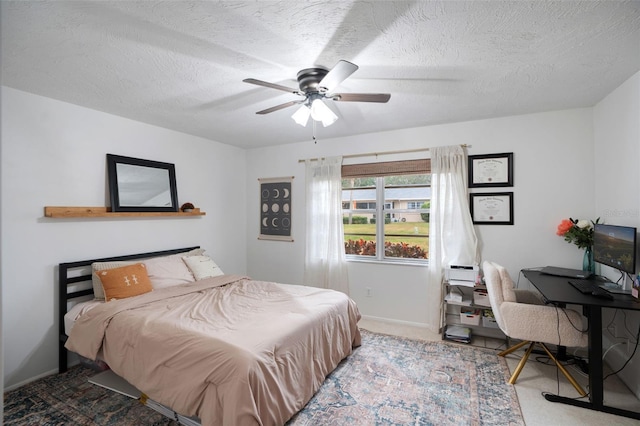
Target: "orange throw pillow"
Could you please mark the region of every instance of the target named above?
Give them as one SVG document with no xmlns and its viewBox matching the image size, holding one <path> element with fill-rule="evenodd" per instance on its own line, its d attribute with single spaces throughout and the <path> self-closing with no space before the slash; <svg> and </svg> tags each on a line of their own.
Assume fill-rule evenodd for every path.
<svg viewBox="0 0 640 426">
<path fill-rule="evenodd" d="M 109 301 L 131 297 L 149 292 L 153 289 L 145 267 L 143 263 L 137 263 L 137 264 L 111 269 L 96 272 L 102 283 L 105 295 L 105 300 Z"/>
</svg>

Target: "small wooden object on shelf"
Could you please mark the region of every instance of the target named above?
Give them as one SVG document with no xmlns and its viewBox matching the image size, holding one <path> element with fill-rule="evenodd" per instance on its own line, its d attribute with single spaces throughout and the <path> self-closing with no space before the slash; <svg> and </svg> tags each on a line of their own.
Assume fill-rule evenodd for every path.
<svg viewBox="0 0 640 426">
<path fill-rule="evenodd" d="M 187 212 L 192 212 L 195 208 L 193 204 L 189 202 L 186 202 L 188 203 L 184 203 L 180 208 L 180 211 Z"/>
<path fill-rule="evenodd" d="M 51 218 L 87 218 L 108 217 L 112 218 L 119 217 L 181 217 L 202 216 L 207 214 L 201 211 L 198 207 L 189 212 L 112 212 L 109 207 L 67 207 L 45 206 L 44 211 L 44 216 Z"/>
</svg>

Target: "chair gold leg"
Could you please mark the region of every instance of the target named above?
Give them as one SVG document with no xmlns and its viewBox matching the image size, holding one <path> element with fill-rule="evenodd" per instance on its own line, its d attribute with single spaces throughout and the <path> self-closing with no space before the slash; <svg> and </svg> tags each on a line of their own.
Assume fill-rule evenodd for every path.
<svg viewBox="0 0 640 426">
<path fill-rule="evenodd" d="M 553 355 L 544 343 L 538 342 L 543 348 L 547 354 L 555 363 L 560 370 L 574 387 L 582 397 L 586 396 L 587 394 L 568 371 L 565 368 Z"/>
<path fill-rule="evenodd" d="M 498 353 L 498 356 L 502 356 L 503 357 L 511 353 L 525 345 L 531 342 L 529 341 L 524 341 L 517 344 Z"/>
<path fill-rule="evenodd" d="M 508 384 L 515 384 L 517 379 L 525 364 L 529 356 L 532 351 L 535 344 L 535 342 L 530 342 L 530 344 L 524 355 L 520 361 L 514 372 L 509 380 Z"/>
</svg>

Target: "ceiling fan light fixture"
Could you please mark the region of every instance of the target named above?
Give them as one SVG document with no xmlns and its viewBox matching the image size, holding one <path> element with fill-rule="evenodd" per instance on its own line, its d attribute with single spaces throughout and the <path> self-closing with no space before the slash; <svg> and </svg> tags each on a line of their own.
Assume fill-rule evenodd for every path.
<svg viewBox="0 0 640 426">
<path fill-rule="evenodd" d="M 384 103 L 388 102 L 391 95 L 387 93 L 333 93 L 333 90 L 358 69 L 357 65 L 341 59 L 332 69 L 319 66 L 298 71 L 297 77 L 299 89 L 295 89 L 277 84 L 251 78 L 244 79 L 243 82 L 275 89 L 304 97 L 304 100 L 287 102 L 255 113 L 261 115 L 268 114 L 298 104 L 304 104 L 290 117 L 304 128 L 312 116 L 315 129 L 316 120 L 322 122 L 324 128 L 331 125 L 339 118 L 332 109 L 324 103 L 325 98 L 332 101 L 353 102 L 367 102 Z"/>
<path fill-rule="evenodd" d="M 291 117 L 296 123 L 304 127 L 306 127 L 307 124 L 310 116 L 311 115 L 311 111 L 309 107 L 305 105 L 302 105 Z"/>
<path fill-rule="evenodd" d="M 310 113 L 312 118 L 317 121 L 321 121 L 324 127 L 327 127 L 334 123 L 338 118 L 332 110 L 320 99 L 315 99 L 311 104 L 311 109 Z"/>
<path fill-rule="evenodd" d="M 332 112 L 331 111 L 332 117 L 325 117 L 325 118 L 321 120 L 323 125 L 323 127 L 327 127 L 331 125 L 336 121 L 338 117 Z"/>
</svg>

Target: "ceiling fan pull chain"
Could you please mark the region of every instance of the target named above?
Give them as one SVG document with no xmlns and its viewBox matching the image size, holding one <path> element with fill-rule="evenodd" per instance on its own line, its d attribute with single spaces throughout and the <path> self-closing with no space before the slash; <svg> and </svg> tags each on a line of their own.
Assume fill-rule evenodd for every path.
<svg viewBox="0 0 640 426">
<path fill-rule="evenodd" d="M 317 144 L 316 131 L 316 121 L 314 120 L 312 120 L 312 135 L 314 143 L 315 144 Z"/>
</svg>

